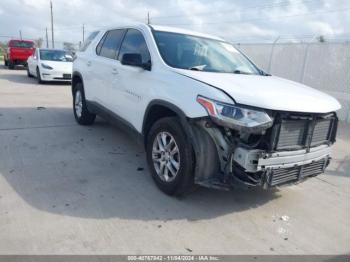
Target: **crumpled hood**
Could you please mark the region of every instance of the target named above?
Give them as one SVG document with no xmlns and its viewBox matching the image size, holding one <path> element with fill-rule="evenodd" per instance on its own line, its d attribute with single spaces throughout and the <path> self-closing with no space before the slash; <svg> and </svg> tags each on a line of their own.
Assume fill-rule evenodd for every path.
<svg viewBox="0 0 350 262">
<path fill-rule="evenodd" d="M 224 91 L 234 99 L 236 103 L 262 108 L 274 110 L 299 112 L 322 113 L 326 113 L 335 111 L 341 108 L 339 102 L 331 96 L 317 90 L 296 82 L 273 76 L 248 75 L 238 74 L 218 73 L 194 71 L 176 69 L 176 72 L 213 86 Z"/>
</svg>

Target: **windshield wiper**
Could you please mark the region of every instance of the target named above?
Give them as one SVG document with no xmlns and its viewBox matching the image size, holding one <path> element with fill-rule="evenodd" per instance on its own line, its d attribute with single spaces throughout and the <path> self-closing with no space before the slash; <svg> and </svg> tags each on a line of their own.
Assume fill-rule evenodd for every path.
<svg viewBox="0 0 350 262">
<path fill-rule="evenodd" d="M 203 71 L 203 69 L 207 66 L 205 65 L 198 65 L 196 66 L 195 66 L 188 68 L 189 70 L 198 71 Z"/>
<path fill-rule="evenodd" d="M 262 70 L 259 70 L 260 74 L 263 76 L 273 76 L 271 74 L 267 73 Z"/>
<path fill-rule="evenodd" d="M 237 74 L 242 74 L 251 75 L 252 73 L 239 70 L 236 70 L 232 73 Z"/>
</svg>

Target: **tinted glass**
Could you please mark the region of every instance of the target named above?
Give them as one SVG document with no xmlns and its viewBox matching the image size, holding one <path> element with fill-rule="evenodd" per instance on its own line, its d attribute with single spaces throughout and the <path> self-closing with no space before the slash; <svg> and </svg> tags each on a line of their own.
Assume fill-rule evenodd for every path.
<svg viewBox="0 0 350 262">
<path fill-rule="evenodd" d="M 133 29 L 129 29 L 126 34 L 120 50 L 119 56 L 119 60 L 121 60 L 122 56 L 126 53 L 136 53 L 141 54 L 142 58 L 142 62 L 145 63 L 149 62 L 151 60 L 149 52 L 144 38 L 141 32 L 137 30 Z"/>
<path fill-rule="evenodd" d="M 168 32 L 155 31 L 154 36 L 160 53 L 164 61 L 169 65 L 176 68 L 187 69 L 210 72 L 234 73 L 249 74 L 260 74 L 260 73 L 256 66 L 252 63 L 231 44 L 223 41 L 188 35 Z"/>
<path fill-rule="evenodd" d="M 71 62 L 72 60 L 72 56 L 65 51 L 61 50 L 40 50 L 40 60 L 54 61 L 63 62 Z"/>
<path fill-rule="evenodd" d="M 10 43 L 10 47 L 23 48 L 30 48 L 34 47 L 34 43 L 32 42 L 22 41 L 12 40 Z"/>
<path fill-rule="evenodd" d="M 106 37 L 108 33 L 108 32 L 104 34 L 104 35 L 98 44 L 96 48 L 96 53 L 99 55 L 101 51 L 102 46 Z"/>
<path fill-rule="evenodd" d="M 113 30 L 109 31 L 104 41 L 101 49 L 99 55 L 102 56 L 109 58 L 114 59 L 117 57 L 117 50 L 119 49 L 120 45 L 124 32 L 124 30 L 118 30 Z"/>
<path fill-rule="evenodd" d="M 95 31 L 93 32 L 92 32 L 84 42 L 81 48 L 80 47 L 80 51 L 85 51 L 90 44 L 97 35 L 99 32 L 100 31 Z"/>
</svg>

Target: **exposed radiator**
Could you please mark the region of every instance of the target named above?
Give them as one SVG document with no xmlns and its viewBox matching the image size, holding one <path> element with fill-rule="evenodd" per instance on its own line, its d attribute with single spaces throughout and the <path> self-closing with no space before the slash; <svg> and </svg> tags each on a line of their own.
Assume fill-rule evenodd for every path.
<svg viewBox="0 0 350 262">
<path fill-rule="evenodd" d="M 287 168 L 273 169 L 268 172 L 269 176 L 268 177 L 268 181 L 269 186 L 273 186 L 280 185 L 287 183 L 297 182 L 298 180 L 311 176 L 315 176 L 324 172 L 324 168 L 325 169 L 328 162 L 328 158 L 326 158 L 318 161 L 312 162 L 312 163 L 301 166 L 291 167 L 293 168 Z"/>
</svg>

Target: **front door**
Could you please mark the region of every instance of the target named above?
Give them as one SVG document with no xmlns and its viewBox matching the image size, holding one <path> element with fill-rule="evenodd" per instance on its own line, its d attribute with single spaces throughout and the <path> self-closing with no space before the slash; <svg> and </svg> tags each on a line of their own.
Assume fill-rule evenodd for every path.
<svg viewBox="0 0 350 262">
<path fill-rule="evenodd" d="M 127 119 L 134 127 L 139 128 L 139 125 L 144 113 L 146 100 L 145 96 L 149 95 L 150 89 L 152 85 L 151 82 L 151 72 L 140 67 L 122 65 L 119 61 L 121 61 L 124 54 L 140 54 L 142 58 L 142 62 L 151 64 L 151 58 L 144 36 L 139 30 L 133 29 L 129 29 L 126 33 L 120 49 L 116 66 L 118 71 L 118 81 L 111 87 L 109 99 L 113 101 L 117 98 L 119 102 L 114 105 L 114 109 L 122 118 Z"/>
</svg>

